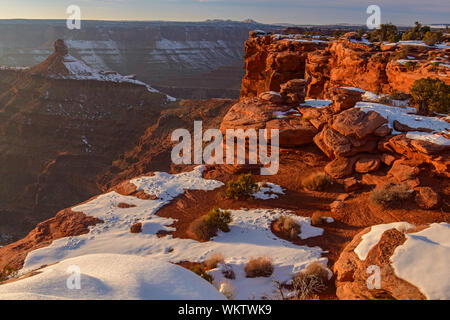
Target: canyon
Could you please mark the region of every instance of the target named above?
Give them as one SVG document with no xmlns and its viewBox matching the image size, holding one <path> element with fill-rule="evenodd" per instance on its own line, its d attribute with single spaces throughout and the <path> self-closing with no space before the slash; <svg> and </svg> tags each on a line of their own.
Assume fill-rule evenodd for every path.
<svg viewBox="0 0 450 320">
<path fill-rule="evenodd" d="M 430 47 L 418 43 L 372 44 L 356 39 L 354 33 L 347 33 L 337 40 L 305 39 L 297 34 L 280 34 L 261 31 L 251 31 L 245 46 L 245 71 L 239 99 L 176 100 L 140 81 L 114 73 L 97 71 L 69 55 L 69 48 L 62 39 L 56 42 L 54 52 L 46 61 L 28 70 L 6 69 L 0 72 L 1 158 L 3 171 L 4 223 L 10 223 L 12 215 L 19 217 L 15 226 L 26 217 L 33 217 L 22 233 L 34 222 L 41 222 L 22 239 L 0 248 L 0 270 L 20 270 L 19 278 L 0 285 L 0 294 L 22 293 L 20 283 L 39 282 L 34 273 L 45 276 L 71 259 L 99 259 L 91 254 L 124 255 L 141 263 L 142 255 L 160 262 L 182 265 L 203 265 L 208 254 L 218 251 L 225 255 L 226 267 L 236 271 L 236 278 L 227 280 L 238 288 L 237 297 L 243 299 L 272 298 L 273 282 L 270 278 L 250 279 L 244 276 L 244 265 L 251 255 L 263 254 L 273 259 L 275 278 L 284 283 L 313 262 L 322 262 L 330 273 L 328 289 L 316 295 L 322 299 L 449 299 L 447 274 L 450 182 L 450 120 L 447 114 L 419 115 L 409 99 L 397 100 L 389 95 L 395 92 L 407 95 L 414 81 L 424 77 L 437 78 L 449 85 L 449 47 L 445 45 Z M 204 128 L 237 129 L 280 129 L 280 171 L 274 176 L 259 176 L 259 165 L 173 165 L 169 158 L 174 143 L 169 137 L 175 128 L 185 128 L 192 132 L 195 120 L 202 120 Z M 189 227 L 212 208 L 217 206 L 230 211 L 233 218 L 229 232 L 220 232 L 209 241 L 197 241 Z M 228 184 L 249 171 L 262 188 L 248 199 L 231 199 L 224 196 Z M 373 195 L 393 186 L 404 186 L 407 198 L 388 208 L 374 202 Z M 300 233 L 290 239 L 275 227 L 280 216 L 289 216 L 300 225 Z M 367 267 L 381 265 L 382 287 L 373 291 L 366 286 Z M 324 191 L 305 188 L 304 180 L 318 172 L 326 175 L 329 183 Z M 218 267 L 208 271 L 216 287 L 223 283 L 223 271 Z M 420 269 L 423 264 L 434 271 L 426 277 L 436 290 L 420 279 Z M 398 55 L 406 46 L 414 66 L 410 67 Z M 140 222 L 141 232 L 133 233 L 135 224 Z"/>
</svg>

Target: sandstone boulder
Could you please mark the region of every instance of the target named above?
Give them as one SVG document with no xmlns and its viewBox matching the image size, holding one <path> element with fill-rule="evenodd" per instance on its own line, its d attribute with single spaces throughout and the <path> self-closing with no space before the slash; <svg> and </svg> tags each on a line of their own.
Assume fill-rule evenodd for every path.
<svg viewBox="0 0 450 320">
<path fill-rule="evenodd" d="M 377 129 L 381 126 L 388 122 L 386 119 L 376 112 L 372 111 L 366 112 L 368 113 L 362 111 L 357 108 L 353 108 L 342 112 L 334 117 L 332 128 L 337 131 L 343 135 L 348 136 L 353 136 L 359 139 L 362 139 L 373 133 Z"/>
<path fill-rule="evenodd" d="M 439 203 L 439 196 L 432 188 L 428 187 L 419 187 L 415 189 L 416 193 L 416 195 L 415 199 L 420 208 L 427 209 L 433 209 L 437 207 Z"/>
<path fill-rule="evenodd" d="M 363 157 L 356 162 L 355 167 L 355 171 L 359 173 L 367 173 L 377 171 L 380 167 L 381 162 L 379 158 L 380 157 Z"/>
</svg>

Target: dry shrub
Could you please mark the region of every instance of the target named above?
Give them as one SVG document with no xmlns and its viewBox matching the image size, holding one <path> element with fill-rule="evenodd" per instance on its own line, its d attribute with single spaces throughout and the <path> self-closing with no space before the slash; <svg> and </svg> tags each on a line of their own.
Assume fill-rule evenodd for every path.
<svg viewBox="0 0 450 320">
<path fill-rule="evenodd" d="M 311 218 L 311 225 L 316 226 L 322 225 L 324 220 L 322 214 L 319 212 L 314 212 Z"/>
<path fill-rule="evenodd" d="M 300 271 L 293 279 L 294 299 L 299 300 L 318 300 L 318 294 L 326 290 L 326 285 L 320 277 L 316 275 L 308 275 Z"/>
<path fill-rule="evenodd" d="M 275 228 L 279 230 L 285 237 L 292 240 L 297 239 L 298 235 L 301 231 L 301 227 L 295 220 L 290 217 L 286 216 L 280 216 L 280 217 L 275 223 Z"/>
<path fill-rule="evenodd" d="M 202 241 L 209 241 L 211 237 L 212 237 L 216 234 L 217 230 L 213 227 L 207 224 L 203 216 L 200 218 L 195 220 L 190 224 L 189 228 L 189 232 L 193 234 L 195 236 L 197 240 Z"/>
<path fill-rule="evenodd" d="M 194 265 L 189 268 L 189 270 L 195 273 L 205 280 L 211 283 L 213 282 L 213 277 L 207 273 L 203 266 L 199 265 Z"/>
<path fill-rule="evenodd" d="M 389 185 L 382 188 L 373 190 L 370 195 L 370 199 L 374 204 L 385 207 L 390 208 L 394 208 L 399 206 L 402 202 L 411 198 L 412 194 L 408 185 L 404 184 L 399 185 Z"/>
<path fill-rule="evenodd" d="M 322 264 L 316 261 L 307 265 L 307 266 L 303 271 L 304 274 L 311 276 L 315 275 L 322 279 L 324 283 L 328 282 L 329 273 L 327 268 Z"/>
<path fill-rule="evenodd" d="M 270 277 L 274 271 L 274 267 L 270 258 L 266 257 L 257 257 L 259 258 L 254 258 L 252 259 L 246 264 L 245 269 L 246 277 L 248 278 L 265 277 Z"/>
<path fill-rule="evenodd" d="M 196 237 L 200 241 L 208 241 L 211 237 L 215 236 L 219 229 L 224 232 L 229 232 L 229 224 L 232 220 L 231 213 L 228 211 L 224 211 L 217 208 L 212 208 L 208 214 L 200 218 L 193 221 L 189 227 L 188 231 Z"/>
<path fill-rule="evenodd" d="M 303 180 L 302 184 L 305 189 L 312 191 L 323 191 L 328 186 L 330 182 L 330 179 L 325 172 L 317 172 L 312 174 Z"/>
<path fill-rule="evenodd" d="M 224 262 L 224 258 L 222 254 L 220 253 L 215 253 L 211 255 L 204 261 L 204 264 L 207 270 L 209 270 L 217 268 L 218 265 Z"/>
<path fill-rule="evenodd" d="M 131 226 L 130 231 L 132 233 L 136 233 L 134 234 L 141 233 L 142 231 L 142 223 L 138 222 L 140 223 L 137 223 Z"/>
</svg>

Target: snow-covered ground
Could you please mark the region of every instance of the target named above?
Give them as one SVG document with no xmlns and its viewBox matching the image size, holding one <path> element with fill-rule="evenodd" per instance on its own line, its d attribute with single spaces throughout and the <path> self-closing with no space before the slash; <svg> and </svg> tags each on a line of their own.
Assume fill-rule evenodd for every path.
<svg viewBox="0 0 450 320">
<path fill-rule="evenodd" d="M 96 70 L 85 64 L 83 61 L 79 60 L 68 54 L 64 58 L 63 63 L 69 73 L 68 75 L 64 75 L 60 74 L 53 75 L 54 78 L 63 79 L 88 80 L 105 81 L 121 83 L 130 83 L 146 87 L 149 92 L 156 93 L 160 92 L 147 84 L 138 80 L 133 79 L 129 77 L 120 75 L 119 73 L 111 71 L 106 71 Z M 171 101 L 177 100 L 175 98 L 168 96 L 166 98 Z"/>
<path fill-rule="evenodd" d="M 232 267 L 236 275 L 236 280 L 230 280 L 238 292 L 237 297 L 244 299 L 260 298 L 273 295 L 274 287 L 273 280 L 287 281 L 297 272 L 305 268 L 308 263 L 318 261 L 326 265 L 327 259 L 322 257 L 322 248 L 316 247 L 298 246 L 277 237 L 270 231 L 271 223 L 282 215 L 289 215 L 301 225 L 299 237 L 303 239 L 323 235 L 323 229 L 311 226 L 310 218 L 300 217 L 286 210 L 276 209 L 230 210 L 233 219 L 228 233 L 220 232 L 210 241 L 202 243 L 188 239 L 175 239 L 171 236 L 159 238 L 156 233 L 161 230 L 173 231 L 174 220 L 156 216 L 156 211 L 187 190 L 213 190 L 222 186 L 221 182 L 202 178 L 204 167 L 200 166 L 190 172 L 173 175 L 165 173 L 157 173 L 153 176 L 145 176 L 130 181 L 141 190 L 158 198 L 154 200 L 143 200 L 130 196 L 124 196 L 114 192 L 107 193 L 72 209 L 100 219 L 104 222 L 90 228 L 90 233 L 81 236 L 64 238 L 54 241 L 50 246 L 36 250 L 27 255 L 21 274 L 61 261 L 65 262 L 69 259 L 95 254 L 117 254 L 151 258 L 154 263 L 175 263 L 183 261 L 202 262 L 212 253 L 220 253 L 224 256 L 225 262 Z M 244 267 L 250 258 L 266 256 L 271 258 L 275 267 L 274 273 L 271 278 L 263 278 L 247 279 L 244 274 Z M 269 194 L 281 194 L 282 190 L 278 185 L 267 185 L 258 196 L 265 197 Z M 131 234 L 130 227 L 137 222 L 143 222 L 143 233 Z M 0 285 L 0 297 L 11 293 L 8 288 Z M 136 206 L 126 209 L 118 208 L 121 202 Z M 217 278 L 215 282 L 221 282 L 216 270 L 211 272 Z M 82 278 L 85 274 L 81 265 Z M 103 277 L 101 281 L 111 281 Z M 166 276 L 162 270 L 162 278 Z M 55 295 L 61 294 L 58 290 Z"/>
<path fill-rule="evenodd" d="M 271 183 L 267 182 L 265 183 L 258 183 L 259 187 L 260 185 L 260 190 L 252 195 L 255 199 L 259 199 L 264 200 L 274 199 L 278 198 L 278 195 L 280 195 L 284 194 L 283 188 L 281 186 Z"/>
<path fill-rule="evenodd" d="M 359 102 L 355 105 L 364 112 L 375 111 L 388 120 L 389 127 L 393 129 L 392 134 L 398 134 L 402 133 L 395 130 L 393 124 L 395 120 L 412 128 L 423 128 L 432 130 L 432 133 L 423 133 L 411 132 L 407 134 L 408 138 L 429 141 L 438 144 L 447 144 L 450 142 L 445 137 L 436 135 L 433 133 L 449 133 L 450 123 L 441 118 L 435 117 L 430 117 L 418 115 L 416 113 L 416 109 L 411 107 L 395 107 L 372 102 Z"/>
<path fill-rule="evenodd" d="M 318 107 L 316 108 L 326 107 L 332 104 L 333 102 L 330 100 L 312 99 L 306 99 L 304 103 L 299 106 L 304 107 Z"/>
<path fill-rule="evenodd" d="M 213 286 L 193 273 L 179 266 L 149 257 L 143 257 L 132 255 L 102 254 L 80 256 L 66 260 L 40 270 L 38 274 L 25 279 L 0 286 L 0 299 L 29 300 L 79 299 L 84 300 L 106 299 L 111 300 L 197 300 L 215 300 L 226 299 Z M 74 276 L 76 271 L 75 267 L 81 271 L 79 286 Z"/>
<path fill-rule="evenodd" d="M 397 248 L 391 258 L 392 265 L 397 276 L 415 285 L 428 299 L 437 300 L 450 300 L 450 279 L 449 275 L 450 255 L 450 224 L 446 223 L 440 224 L 433 224 L 428 228 L 419 232 L 405 235 L 407 239 L 405 243 Z"/>
<path fill-rule="evenodd" d="M 360 260 L 364 261 L 367 257 L 368 254 L 372 248 L 376 246 L 379 242 L 383 233 L 386 231 L 394 228 L 402 232 L 404 232 L 414 227 L 415 226 L 405 222 L 398 222 L 394 223 L 384 224 L 372 226 L 370 231 L 362 236 L 361 242 L 359 244 L 354 250 Z"/>
</svg>

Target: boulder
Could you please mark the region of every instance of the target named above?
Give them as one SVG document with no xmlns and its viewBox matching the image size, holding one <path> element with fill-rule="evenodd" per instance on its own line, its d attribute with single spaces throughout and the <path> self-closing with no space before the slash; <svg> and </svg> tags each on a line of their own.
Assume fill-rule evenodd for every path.
<svg viewBox="0 0 450 320">
<path fill-rule="evenodd" d="M 340 133 L 345 136 L 354 136 L 355 138 L 362 139 L 368 136 L 381 126 L 387 123 L 387 119 L 386 119 L 376 112 L 372 111 L 364 112 L 357 108 L 353 108 L 342 112 L 333 118 L 333 123 L 332 128 Z"/>
<path fill-rule="evenodd" d="M 335 159 L 326 165 L 324 169 L 327 174 L 331 177 L 335 179 L 339 179 L 346 178 L 350 176 L 354 173 L 354 166 L 359 157 L 355 157 L 347 158 L 341 157 L 343 158 L 339 158 Z"/>
<path fill-rule="evenodd" d="M 415 199 L 420 208 L 430 210 L 428 209 L 433 209 L 437 207 L 439 203 L 439 195 L 432 188 L 428 187 L 419 187 L 415 189 L 416 193 Z"/>
<path fill-rule="evenodd" d="M 327 97 L 333 101 L 333 109 L 336 114 L 340 112 L 351 108 L 355 106 L 357 102 L 362 101 L 362 91 L 341 87 L 334 87 L 327 93 Z"/>
<path fill-rule="evenodd" d="M 358 160 L 355 165 L 355 171 L 359 173 L 368 173 L 376 171 L 380 168 L 381 160 L 377 157 L 363 157 Z"/>
<path fill-rule="evenodd" d="M 352 177 L 344 180 L 344 187 L 347 193 L 348 192 L 353 192 L 358 190 L 361 189 L 362 185 L 360 181 L 353 177 Z"/>
</svg>

